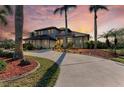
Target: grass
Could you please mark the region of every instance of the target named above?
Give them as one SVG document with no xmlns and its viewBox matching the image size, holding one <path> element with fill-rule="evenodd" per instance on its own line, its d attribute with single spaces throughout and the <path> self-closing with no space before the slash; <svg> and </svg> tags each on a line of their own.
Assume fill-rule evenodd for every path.
<svg viewBox="0 0 124 93">
<path fill-rule="evenodd" d="M 111 60 L 122 63 L 124 63 L 124 57 L 119 57 L 115 58 L 112 58 Z"/>
<path fill-rule="evenodd" d="M 117 54 L 124 55 L 124 49 L 118 49 L 116 50 Z M 110 52 L 112 52 L 112 49 L 102 49 L 102 50 Z"/>
<path fill-rule="evenodd" d="M 19 79 L 5 82 L 1 82 L 0 85 L 2 87 L 53 87 L 55 84 L 59 74 L 60 70 L 60 69 L 56 63 L 50 60 L 43 58 L 35 57 L 31 57 L 31 56 L 28 58 L 37 60 L 40 64 L 40 68 L 38 70 L 27 76 Z"/>
</svg>

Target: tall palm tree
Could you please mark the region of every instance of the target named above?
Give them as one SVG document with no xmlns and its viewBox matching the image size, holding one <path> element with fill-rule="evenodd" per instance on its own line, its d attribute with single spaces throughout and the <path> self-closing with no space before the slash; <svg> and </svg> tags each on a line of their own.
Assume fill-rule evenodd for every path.
<svg viewBox="0 0 124 93">
<path fill-rule="evenodd" d="M 97 48 L 97 14 L 98 10 L 101 10 L 99 9 L 103 10 L 107 10 L 109 9 L 105 6 L 101 5 L 90 5 L 89 10 L 90 12 L 94 12 L 94 40 L 95 38 L 94 42 L 95 40 L 95 44 L 94 48 Z"/>
<path fill-rule="evenodd" d="M 15 8 L 15 45 L 16 43 L 15 48 L 15 53 L 14 58 L 17 59 L 23 59 L 23 46 L 22 42 L 23 32 L 23 18 L 24 20 L 23 13 L 23 6 L 21 5 L 16 5 Z"/>
<path fill-rule="evenodd" d="M 68 20 L 67 12 L 68 12 L 70 8 L 76 8 L 76 5 L 63 5 L 62 7 L 55 9 L 54 14 L 59 13 L 61 16 L 64 12 L 65 20 L 65 31 L 64 44 L 63 43 L 65 49 L 66 47 L 67 49 L 67 41 L 68 27 L 68 23 L 67 18 Z"/>
</svg>

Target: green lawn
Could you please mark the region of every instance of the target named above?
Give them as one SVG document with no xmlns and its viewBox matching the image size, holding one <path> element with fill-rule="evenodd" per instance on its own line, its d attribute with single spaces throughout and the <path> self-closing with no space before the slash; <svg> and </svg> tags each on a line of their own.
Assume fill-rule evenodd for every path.
<svg viewBox="0 0 124 93">
<path fill-rule="evenodd" d="M 7 82 L 4 82 L 0 83 L 0 86 L 13 87 L 37 87 L 35 86 L 39 87 L 43 87 L 54 86 L 58 77 L 60 70 L 60 69 L 57 64 L 56 64 L 52 61 L 44 58 L 34 57 L 29 57 L 32 59 L 36 59 L 40 64 L 41 65 L 39 69 L 31 74 L 27 76 L 20 79 Z"/>
<path fill-rule="evenodd" d="M 116 57 L 118 58 L 113 58 L 110 60 L 116 61 L 122 63 L 124 63 L 124 57 Z"/>
<path fill-rule="evenodd" d="M 124 56 L 124 49 L 118 49 L 116 50 L 117 54 L 123 54 Z M 110 49 L 101 49 L 105 51 L 110 51 L 111 52 L 115 50 Z"/>
</svg>

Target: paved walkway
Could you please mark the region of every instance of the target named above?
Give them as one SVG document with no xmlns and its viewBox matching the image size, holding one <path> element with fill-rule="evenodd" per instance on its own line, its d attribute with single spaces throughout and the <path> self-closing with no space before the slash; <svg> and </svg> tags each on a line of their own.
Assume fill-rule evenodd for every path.
<svg viewBox="0 0 124 93">
<path fill-rule="evenodd" d="M 63 53 L 47 50 L 42 50 L 38 51 L 26 52 L 25 54 L 36 56 L 43 57 L 53 60 L 59 64 L 60 64 L 60 70 L 61 68 L 60 74 L 58 78 L 57 82 L 55 86 L 58 87 L 97 87 L 95 86 L 100 87 L 115 86 L 124 86 L 124 65 L 122 64 L 117 63 L 112 61 L 100 58 L 93 57 L 84 55 L 75 54 L 67 53 Z"/>
</svg>

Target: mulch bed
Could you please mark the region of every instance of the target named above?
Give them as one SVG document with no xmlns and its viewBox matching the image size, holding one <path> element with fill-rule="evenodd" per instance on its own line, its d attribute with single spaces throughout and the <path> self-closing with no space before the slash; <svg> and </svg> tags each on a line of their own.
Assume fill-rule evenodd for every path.
<svg viewBox="0 0 124 93">
<path fill-rule="evenodd" d="M 18 65 L 20 62 L 20 60 L 16 60 L 14 61 L 10 58 L 0 58 L 0 60 L 3 60 L 7 62 L 7 69 L 4 71 L 0 72 L 0 80 L 4 80 L 14 77 L 19 76 L 26 73 L 31 71 L 36 67 L 37 67 L 38 64 L 37 63 L 35 60 L 30 60 L 31 64 L 26 66 L 18 66 Z"/>
<path fill-rule="evenodd" d="M 82 54 L 92 56 L 100 57 L 103 58 L 107 58 L 107 59 L 115 57 L 115 54 L 111 52 L 106 51 L 99 49 L 69 49 L 68 52 Z"/>
</svg>

